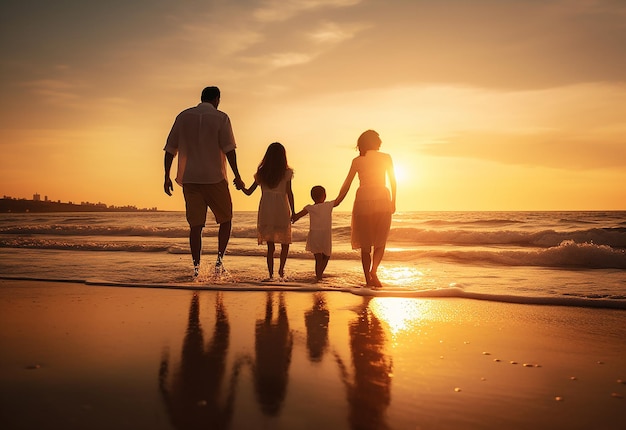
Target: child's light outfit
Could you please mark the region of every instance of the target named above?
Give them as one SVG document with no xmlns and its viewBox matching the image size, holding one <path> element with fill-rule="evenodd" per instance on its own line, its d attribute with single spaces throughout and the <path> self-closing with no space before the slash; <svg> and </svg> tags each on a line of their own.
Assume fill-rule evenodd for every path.
<svg viewBox="0 0 626 430">
<path fill-rule="evenodd" d="M 310 226 L 305 249 L 315 254 L 320 253 L 330 257 L 332 249 L 332 211 L 334 207 L 334 200 L 305 206 L 305 208 L 309 215 Z"/>
<path fill-rule="evenodd" d="M 283 244 L 288 244 L 292 243 L 291 228 L 291 212 L 287 195 L 287 182 L 291 180 L 293 176 L 293 169 L 287 169 L 283 178 L 276 187 L 271 189 L 266 185 L 259 182 L 255 174 L 255 179 L 260 185 L 262 193 L 259 205 L 257 224 L 258 244 L 260 245 L 266 242 L 273 242 Z"/>
</svg>

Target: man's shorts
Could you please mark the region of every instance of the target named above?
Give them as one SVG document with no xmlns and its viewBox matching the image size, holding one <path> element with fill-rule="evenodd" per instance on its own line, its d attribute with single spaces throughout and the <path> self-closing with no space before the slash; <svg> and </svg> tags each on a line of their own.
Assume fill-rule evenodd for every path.
<svg viewBox="0 0 626 430">
<path fill-rule="evenodd" d="M 214 184 L 183 184 L 183 193 L 185 198 L 186 208 L 186 217 L 190 227 L 204 226 L 206 222 L 207 208 L 210 208 L 215 217 L 216 223 L 220 224 L 232 220 L 233 213 L 231 196 L 229 190 L 227 181 L 225 180 Z"/>
</svg>

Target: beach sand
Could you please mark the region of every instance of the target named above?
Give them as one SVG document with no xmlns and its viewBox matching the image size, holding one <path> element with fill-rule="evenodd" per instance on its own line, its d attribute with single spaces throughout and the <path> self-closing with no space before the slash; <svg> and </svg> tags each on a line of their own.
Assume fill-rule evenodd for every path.
<svg viewBox="0 0 626 430">
<path fill-rule="evenodd" d="M 340 291 L 312 292 L 226 291 L 96 286 L 82 283 L 0 280 L 0 429 L 180 429 L 203 428 L 261 429 L 529 429 L 623 429 L 626 419 L 626 311 L 512 304 L 453 298 L 371 298 Z"/>
</svg>

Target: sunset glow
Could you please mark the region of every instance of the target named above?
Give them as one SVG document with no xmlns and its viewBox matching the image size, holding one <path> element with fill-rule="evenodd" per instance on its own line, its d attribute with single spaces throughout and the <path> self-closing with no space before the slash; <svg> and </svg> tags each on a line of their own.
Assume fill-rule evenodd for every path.
<svg viewBox="0 0 626 430">
<path fill-rule="evenodd" d="M 222 89 L 221 109 L 230 115 L 238 147 L 237 155 L 244 180 L 248 185 L 266 146 L 275 140 L 284 144 L 295 174 L 293 184 L 297 208 L 308 202 L 311 185 L 325 185 L 330 199 L 335 197 L 355 155 L 356 138 L 366 129 L 375 129 L 382 138 L 381 150 L 393 156 L 398 182 L 397 210 L 589 210 L 626 209 L 626 179 L 626 3 L 606 0 L 554 0 L 528 3 L 510 0 L 373 2 L 362 0 L 207 2 L 118 2 L 114 4 L 71 1 L 60 3 L 39 0 L 35 2 L 3 2 L 0 8 L 0 91 L 0 143 L 6 155 L 0 178 L 5 196 L 30 199 L 36 192 L 53 200 L 100 202 L 183 211 L 182 190 L 176 186 L 173 198 L 163 194 L 163 147 L 174 118 L 181 110 L 197 104 L 203 86 L 216 85 Z M 255 210 L 259 201 L 233 190 L 235 210 Z M 356 186 L 337 210 L 349 210 Z"/>
</svg>

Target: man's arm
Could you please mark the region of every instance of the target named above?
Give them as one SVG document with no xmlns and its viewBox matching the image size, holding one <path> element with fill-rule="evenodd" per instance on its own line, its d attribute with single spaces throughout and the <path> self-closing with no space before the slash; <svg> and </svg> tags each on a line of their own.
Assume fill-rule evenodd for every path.
<svg viewBox="0 0 626 430">
<path fill-rule="evenodd" d="M 245 187 L 245 184 L 241 178 L 240 174 L 238 170 L 236 154 L 234 149 L 225 154 L 235 177 L 234 178 L 233 183 L 238 190 L 239 190 Z"/>
<path fill-rule="evenodd" d="M 171 168 L 174 157 L 174 154 L 168 153 L 170 152 L 165 151 L 164 160 L 164 168 L 165 172 L 164 189 L 165 193 L 171 196 L 173 191 L 173 184 L 170 175 Z"/>
</svg>

